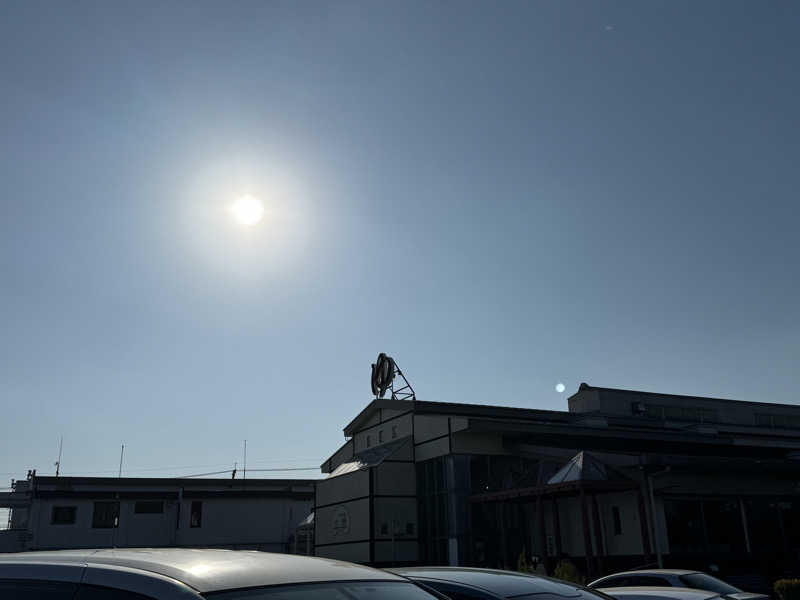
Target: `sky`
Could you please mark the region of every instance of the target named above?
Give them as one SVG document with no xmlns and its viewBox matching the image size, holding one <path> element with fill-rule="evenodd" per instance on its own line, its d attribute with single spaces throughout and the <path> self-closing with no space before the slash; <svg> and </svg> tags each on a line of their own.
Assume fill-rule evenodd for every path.
<svg viewBox="0 0 800 600">
<path fill-rule="evenodd" d="M 50 474 L 63 436 L 62 474 L 117 475 L 121 444 L 125 444 L 124 475 L 184 475 L 240 467 L 246 438 L 249 469 L 316 467 L 344 441 L 342 429 L 370 400 L 369 366 L 380 351 L 393 355 L 422 400 L 480 403 L 561 410 L 583 380 L 592 385 L 795 404 L 800 343 L 800 237 L 797 233 L 800 139 L 800 3 L 724 1 L 330 2 L 48 2 L 11 0 L 0 4 L 0 488 L 33 468 Z M 229 206 L 244 193 L 264 203 L 264 220 L 249 228 L 232 220 Z M 308 470 L 259 475 L 320 475 Z"/>
</svg>

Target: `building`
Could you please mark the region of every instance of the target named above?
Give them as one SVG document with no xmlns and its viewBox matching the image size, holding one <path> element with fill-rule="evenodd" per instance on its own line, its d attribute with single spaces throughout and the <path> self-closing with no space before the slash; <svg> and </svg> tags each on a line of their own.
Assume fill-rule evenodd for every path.
<svg viewBox="0 0 800 600">
<path fill-rule="evenodd" d="M 550 571 L 559 557 L 569 556 L 587 577 L 643 565 L 678 566 L 761 577 L 760 581 L 799 569 L 800 557 L 800 407 L 600 388 L 584 385 L 569 399 L 567 412 L 451 403 L 375 399 L 344 428 L 346 441 L 321 467 L 327 478 L 317 483 L 314 515 L 316 554 L 378 565 L 413 563 L 464 565 L 515 568 L 520 555 L 543 557 Z"/>
<path fill-rule="evenodd" d="M 295 527 L 307 516 L 313 506 L 314 480 L 146 478 L 44 477 L 34 475 L 25 480 L 16 481 L 11 492 L 0 494 L 0 507 L 11 508 L 8 530 L 0 531 L 0 551 L 9 551 L 105 547 L 157 547 L 162 546 L 240 548 L 292 552 Z"/>
</svg>

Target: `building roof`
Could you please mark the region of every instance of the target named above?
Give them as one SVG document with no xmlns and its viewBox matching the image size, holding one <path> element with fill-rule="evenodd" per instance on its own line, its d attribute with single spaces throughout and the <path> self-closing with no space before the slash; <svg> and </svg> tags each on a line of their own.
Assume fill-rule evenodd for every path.
<svg viewBox="0 0 800 600">
<path fill-rule="evenodd" d="M 403 447 L 411 443 L 411 435 L 406 437 L 389 442 L 363 451 L 355 455 L 352 460 L 343 463 L 339 465 L 328 475 L 328 479 L 356 471 L 378 466 L 379 465 Z"/>
<path fill-rule="evenodd" d="M 137 549 L 66 550 L 61 551 L 0 554 L 0 566 L 11 564 L 77 564 L 121 567 L 161 575 L 183 583 L 202 593 L 219 590 L 261 586 L 311 582 L 361 580 L 402 580 L 397 575 L 362 566 L 329 559 L 251 551 L 167 548 L 160 549 L 144 548 Z"/>
<path fill-rule="evenodd" d="M 55 485 L 62 487 L 87 485 L 117 488 L 122 487 L 160 486 L 173 488 L 178 487 L 188 488 L 197 487 L 225 487 L 232 488 L 266 486 L 272 487 L 279 486 L 288 487 L 313 486 L 318 479 L 284 479 L 262 478 L 235 479 L 229 478 L 181 478 L 123 477 L 47 476 L 35 475 L 34 480 L 37 485 L 44 486 Z"/>
<path fill-rule="evenodd" d="M 621 481 L 629 479 L 624 476 L 589 453 L 582 451 L 574 456 L 546 482 L 550 485 L 572 482 L 595 481 Z"/>
</svg>

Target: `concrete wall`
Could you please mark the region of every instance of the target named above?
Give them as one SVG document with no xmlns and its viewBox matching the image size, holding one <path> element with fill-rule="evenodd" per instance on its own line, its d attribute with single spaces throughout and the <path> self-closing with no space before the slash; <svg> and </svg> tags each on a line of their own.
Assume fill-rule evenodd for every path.
<svg viewBox="0 0 800 600">
<path fill-rule="evenodd" d="M 791 426 L 795 429 L 800 429 L 800 407 L 783 405 L 730 400 L 643 393 L 622 390 L 594 389 L 590 388 L 581 390 L 568 399 L 569 411 L 573 413 L 598 412 L 609 415 L 632 416 L 632 405 L 637 402 L 650 407 L 672 407 L 691 411 L 702 408 L 715 416 L 709 420 L 716 423 L 745 426 L 755 426 L 759 424 L 756 415 L 774 415 L 776 424 L 780 427 Z"/>
<path fill-rule="evenodd" d="M 262 549 L 283 550 L 295 527 L 312 509 L 313 501 L 278 498 L 226 498 L 215 497 L 164 501 L 164 513 L 148 514 L 136 514 L 134 510 L 136 500 L 121 498 L 119 524 L 118 528 L 93 528 L 94 499 L 46 499 L 36 500 L 33 520 L 31 524 L 31 548 L 44 549 L 77 548 L 118 546 L 123 547 L 148 546 L 250 546 Z M 54 506 L 75 506 L 76 519 L 74 524 L 53 524 L 51 520 Z M 202 518 L 200 527 L 190 528 L 191 501 L 202 501 Z"/>
<path fill-rule="evenodd" d="M 376 421 L 354 435 L 353 440 L 355 452 L 358 453 L 368 449 L 412 435 L 412 414 L 407 414 L 383 423 L 377 422 L 378 414 L 370 421 Z"/>
</svg>

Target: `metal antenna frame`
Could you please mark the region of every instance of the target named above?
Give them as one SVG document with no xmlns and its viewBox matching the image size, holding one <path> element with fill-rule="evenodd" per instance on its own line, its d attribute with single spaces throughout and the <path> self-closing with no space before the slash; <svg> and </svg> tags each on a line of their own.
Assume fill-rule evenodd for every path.
<svg viewBox="0 0 800 600">
<path fill-rule="evenodd" d="M 399 375 L 402 379 L 403 385 L 395 389 L 395 377 L 392 378 L 392 381 L 389 387 L 389 391 L 391 391 L 391 400 L 409 400 L 416 401 L 415 393 L 411 385 L 402 372 L 394 359 L 391 360 L 394 366 L 394 374 L 395 376 Z"/>
</svg>

